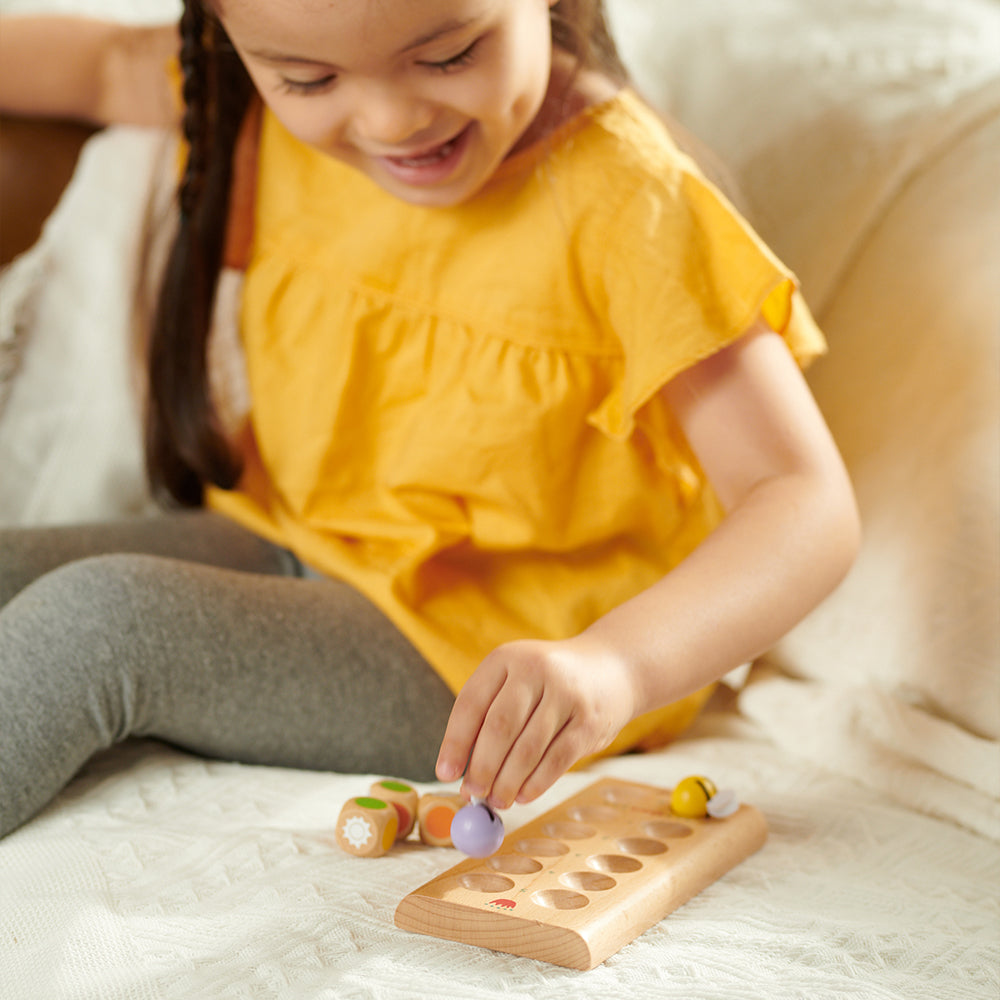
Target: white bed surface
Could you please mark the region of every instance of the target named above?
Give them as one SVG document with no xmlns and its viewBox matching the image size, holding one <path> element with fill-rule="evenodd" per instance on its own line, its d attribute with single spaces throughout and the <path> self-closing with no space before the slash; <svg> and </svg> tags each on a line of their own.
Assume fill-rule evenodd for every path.
<svg viewBox="0 0 1000 1000">
<path fill-rule="evenodd" d="M 368 790 L 369 777 L 290 771 L 202 761 L 155 743 L 129 743 L 99 758 L 42 817 L 0 843 L 0 977 L 7 1000 L 139 1000 L 143 998 L 489 998 L 683 998 L 687 1000 L 864 998 L 868 1000 L 993 1000 L 1000 992 L 1000 851 L 995 843 L 950 823 L 915 814 L 871 791 L 750 739 L 703 737 L 682 741 L 665 751 L 607 761 L 566 777 L 540 801 L 505 814 L 509 831 L 605 774 L 668 787 L 688 773 L 706 773 L 764 811 L 771 829 L 766 847 L 596 969 L 584 973 L 401 931 L 393 926 L 394 908 L 406 893 L 461 860 L 458 852 L 410 843 L 377 860 L 347 857 L 335 846 L 332 831 L 343 801 Z"/>
</svg>

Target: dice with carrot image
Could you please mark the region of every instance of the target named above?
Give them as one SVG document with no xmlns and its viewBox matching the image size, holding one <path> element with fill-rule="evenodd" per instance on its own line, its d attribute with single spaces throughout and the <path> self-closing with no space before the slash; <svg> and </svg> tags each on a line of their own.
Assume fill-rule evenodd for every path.
<svg viewBox="0 0 1000 1000">
<path fill-rule="evenodd" d="M 421 796 L 418 808 L 419 835 L 422 842 L 430 846 L 447 847 L 453 846 L 451 828 L 455 815 L 466 805 L 465 801 L 460 795 L 453 793 L 430 793 Z"/>
</svg>

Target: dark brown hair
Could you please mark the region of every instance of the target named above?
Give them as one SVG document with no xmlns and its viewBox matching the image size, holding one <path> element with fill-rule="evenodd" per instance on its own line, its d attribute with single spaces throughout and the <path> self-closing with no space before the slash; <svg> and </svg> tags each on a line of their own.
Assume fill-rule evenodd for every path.
<svg viewBox="0 0 1000 1000">
<path fill-rule="evenodd" d="M 559 0 L 550 11 L 553 44 L 572 55 L 581 69 L 600 71 L 618 83 L 624 83 L 627 78 L 627 73 L 620 58 L 606 19 L 603 0 Z"/>
<path fill-rule="evenodd" d="M 148 360 L 149 381 L 146 420 L 146 464 L 154 495 L 190 506 L 199 506 L 206 482 L 232 489 L 241 470 L 221 428 L 209 391 L 207 351 L 217 279 L 221 267 L 225 239 L 233 154 L 237 135 L 253 91 L 253 85 L 218 21 L 206 13 L 200 0 L 187 0 L 180 23 L 184 110 L 182 132 L 189 152 L 178 192 L 179 226 L 166 266 L 151 333 Z"/>
<path fill-rule="evenodd" d="M 181 222 L 166 265 L 150 339 L 148 362 L 149 382 L 146 422 L 146 467 L 155 496 L 187 506 L 200 506 L 206 483 L 230 490 L 239 481 L 240 462 L 224 434 L 210 394 L 207 352 L 217 282 L 223 259 L 233 158 L 237 136 L 254 88 L 220 23 L 206 9 L 205 0 L 185 0 L 181 23 L 181 61 L 184 105 L 183 133 L 189 152 L 178 195 Z M 559 0 L 551 10 L 553 44 L 573 55 L 581 69 L 600 70 L 621 83 L 626 77 L 605 20 L 603 0 Z"/>
</svg>

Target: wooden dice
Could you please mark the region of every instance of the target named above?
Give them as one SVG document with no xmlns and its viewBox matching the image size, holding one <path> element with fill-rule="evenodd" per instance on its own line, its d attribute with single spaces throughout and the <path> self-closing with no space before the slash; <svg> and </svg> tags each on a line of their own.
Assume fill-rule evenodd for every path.
<svg viewBox="0 0 1000 1000">
<path fill-rule="evenodd" d="M 347 853 L 364 857 L 378 857 L 386 853 L 394 844 L 399 826 L 399 815 L 393 805 L 381 798 L 369 797 L 359 797 L 348 800 L 340 812 L 335 833 L 338 845 Z"/>
<path fill-rule="evenodd" d="M 394 807 L 398 815 L 399 824 L 396 836 L 397 841 L 402 840 L 409 836 L 416 824 L 419 795 L 417 791 L 410 785 L 394 779 L 386 779 L 373 783 L 369 791 L 370 795 L 387 802 Z"/>
<path fill-rule="evenodd" d="M 439 794 L 429 793 L 420 798 L 418 809 L 419 834 L 422 842 L 432 846 L 452 847 L 451 832 L 451 825 L 454 815 L 467 803 L 460 795 L 447 793 Z"/>
<path fill-rule="evenodd" d="M 388 852 L 396 841 L 404 841 L 418 825 L 420 840 L 425 844 L 437 847 L 452 847 L 451 826 L 456 813 L 466 805 L 465 799 L 454 793 L 430 793 L 421 795 L 407 782 L 387 778 L 372 783 L 368 795 L 348 800 L 342 808 L 335 831 L 336 842 L 347 853 L 364 857 L 379 857 Z"/>
</svg>

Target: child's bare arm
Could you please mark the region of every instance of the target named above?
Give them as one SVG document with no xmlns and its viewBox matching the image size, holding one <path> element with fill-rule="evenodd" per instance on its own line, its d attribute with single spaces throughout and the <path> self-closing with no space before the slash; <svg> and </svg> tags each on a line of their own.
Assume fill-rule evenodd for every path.
<svg viewBox="0 0 1000 1000">
<path fill-rule="evenodd" d="M 857 512 L 846 472 L 819 412 L 787 348 L 776 334 L 760 326 L 726 349 L 676 378 L 664 392 L 728 513 L 720 526 L 674 571 L 567 642 L 511 642 L 488 655 L 458 697 L 439 755 L 439 778 L 450 781 L 466 767 L 465 792 L 490 797 L 496 808 L 536 798 L 579 758 L 603 749 L 631 718 L 685 696 L 766 650 L 816 605 L 839 582 L 855 557 L 859 539 Z"/>
<path fill-rule="evenodd" d="M 84 18 L 53 16 L 7 16 L 0 19 L 0 112 L 24 116 L 72 119 L 100 125 L 121 124 L 168 126 L 175 124 L 178 112 L 166 68 L 179 47 L 176 25 L 138 27 Z"/>
</svg>

